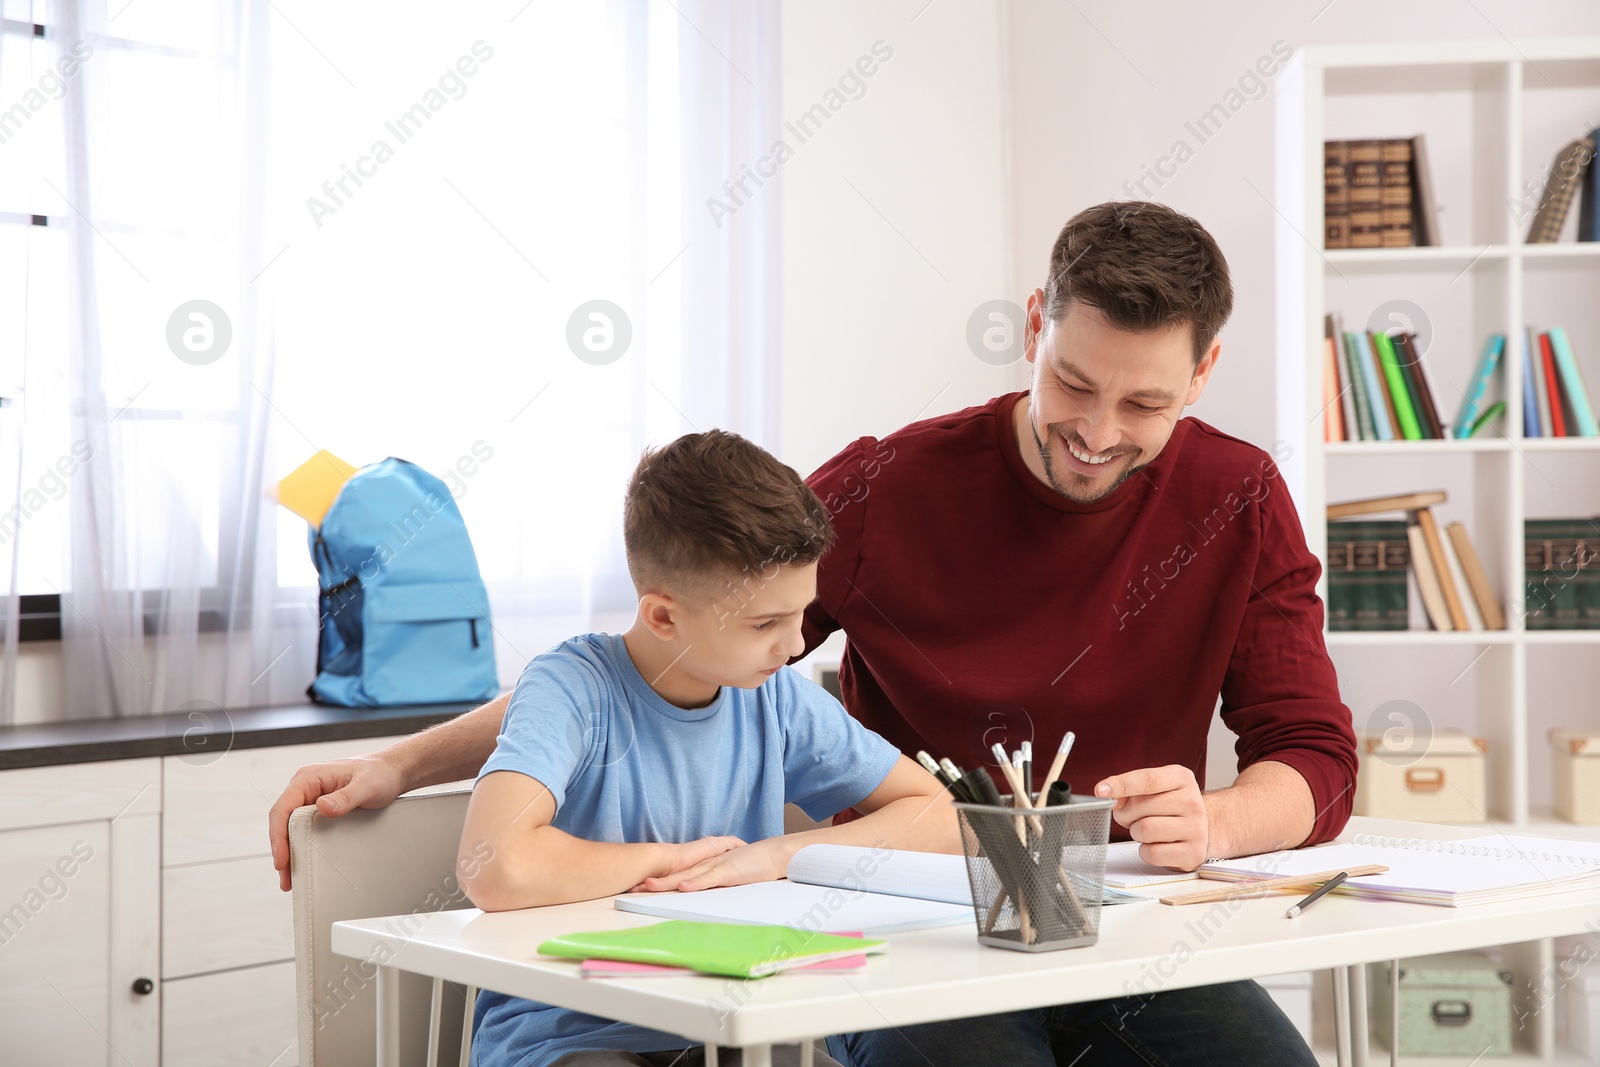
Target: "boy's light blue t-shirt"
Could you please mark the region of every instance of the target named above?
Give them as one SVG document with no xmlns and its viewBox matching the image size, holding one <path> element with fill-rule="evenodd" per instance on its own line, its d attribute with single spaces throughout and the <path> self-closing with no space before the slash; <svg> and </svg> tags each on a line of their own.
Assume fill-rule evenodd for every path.
<svg viewBox="0 0 1600 1067">
<path fill-rule="evenodd" d="M 827 692 L 785 667 L 754 691 L 723 687 L 709 706 L 692 710 L 676 708 L 651 689 L 634 665 L 620 634 L 590 634 L 573 638 L 531 661 L 517 683 L 495 751 L 479 774 L 510 770 L 535 778 L 550 790 L 558 807 L 552 825 L 577 837 L 606 842 L 684 842 L 707 836 L 733 835 L 749 842 L 782 835 L 784 802 L 792 802 L 818 821 L 859 803 L 883 782 L 900 756 L 891 744 L 855 721 Z M 486 991 L 479 996 L 472 1062 L 479 1067 L 535 1067 L 577 1050 L 600 1049 L 646 1052 L 686 1047 L 685 1038 Z"/>
</svg>

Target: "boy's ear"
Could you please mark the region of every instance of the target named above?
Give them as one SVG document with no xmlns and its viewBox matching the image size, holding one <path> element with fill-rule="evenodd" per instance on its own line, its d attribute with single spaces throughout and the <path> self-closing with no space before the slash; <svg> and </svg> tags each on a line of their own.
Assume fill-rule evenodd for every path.
<svg viewBox="0 0 1600 1067">
<path fill-rule="evenodd" d="M 639 618 L 650 632 L 662 640 L 671 640 L 677 636 L 679 629 L 684 606 L 667 594 L 651 592 L 645 594 L 640 598 L 638 608 Z"/>
</svg>

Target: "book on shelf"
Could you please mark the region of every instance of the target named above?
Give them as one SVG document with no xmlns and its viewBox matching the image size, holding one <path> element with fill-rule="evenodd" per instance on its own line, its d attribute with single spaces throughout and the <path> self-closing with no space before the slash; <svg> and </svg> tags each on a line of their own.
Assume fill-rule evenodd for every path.
<svg viewBox="0 0 1600 1067">
<path fill-rule="evenodd" d="M 1579 195 L 1580 202 L 1577 234 L 1575 238 L 1579 241 L 1600 241 L 1600 205 L 1596 205 L 1600 197 L 1600 167 L 1591 165 L 1585 168 L 1581 181 Z M 1600 128 L 1589 135 L 1600 147 Z"/>
<path fill-rule="evenodd" d="M 1336 365 L 1336 356 L 1330 316 L 1324 339 L 1323 391 L 1325 441 L 1339 441 L 1345 439 L 1344 410 L 1345 396 L 1341 393 Z"/>
<path fill-rule="evenodd" d="M 1327 548 L 1328 592 L 1328 627 L 1330 631 L 1402 631 L 1408 628 L 1409 601 L 1408 592 L 1409 545 L 1403 520 L 1347 520 L 1328 523 Z"/>
<path fill-rule="evenodd" d="M 1442 594 L 1452 630 L 1465 631 L 1471 629 L 1460 595 L 1456 587 L 1438 524 L 1430 508 L 1424 507 L 1413 512 L 1415 524 L 1420 527 L 1432 567 Z"/>
<path fill-rule="evenodd" d="M 1446 532 L 1465 579 L 1464 589 L 1469 590 L 1484 628 L 1488 630 L 1506 630 L 1506 620 L 1487 574 L 1462 522 L 1456 521 L 1447 525 Z"/>
<path fill-rule="evenodd" d="M 1420 525 L 1413 523 L 1407 526 L 1407 534 L 1410 545 L 1414 576 L 1428 620 L 1435 630 L 1446 632 L 1455 629 L 1444 600 L 1439 578 L 1434 568 L 1425 537 Z"/>
<path fill-rule="evenodd" d="M 1449 436 L 1457 438 L 1465 438 L 1469 436 L 1479 417 L 1486 408 L 1489 389 L 1499 365 L 1505 345 L 1505 334 L 1495 333 L 1488 337 L 1455 419 L 1452 424 Z"/>
<path fill-rule="evenodd" d="M 1532 357 L 1531 328 L 1523 331 L 1522 347 L 1523 413 L 1524 437 L 1543 437 L 1539 402 L 1534 381 Z"/>
<path fill-rule="evenodd" d="M 1349 168 L 1350 206 L 1350 248 L 1381 248 L 1383 224 L 1381 196 L 1382 176 L 1382 143 L 1374 140 L 1352 141 Z"/>
<path fill-rule="evenodd" d="M 1416 335 L 1412 331 L 1395 334 L 1392 339 L 1413 395 L 1413 404 L 1419 408 L 1420 421 L 1424 424 L 1425 436 L 1431 439 L 1442 439 L 1448 436 L 1445 426 L 1440 419 L 1426 371 L 1416 344 Z"/>
<path fill-rule="evenodd" d="M 1448 495 L 1442 490 L 1383 496 L 1327 505 L 1327 519 L 1334 520 L 1394 512 L 1405 512 L 1445 503 Z"/>
<path fill-rule="evenodd" d="M 1525 333 L 1524 386 L 1525 437 L 1600 437 L 1600 430 L 1586 382 L 1566 331 L 1558 326 L 1542 332 L 1530 326 Z"/>
<path fill-rule="evenodd" d="M 1529 519 L 1524 522 L 1525 626 L 1528 630 L 1573 630 L 1600 629 L 1600 518 L 1571 518 L 1567 519 Z"/>
<path fill-rule="evenodd" d="M 1324 247 L 1328 249 L 1425 246 L 1440 244 L 1436 203 L 1433 197 L 1424 136 L 1420 134 L 1411 138 L 1326 141 L 1324 145 Z"/>
<path fill-rule="evenodd" d="M 1592 134 L 1570 142 L 1559 151 L 1551 165 L 1527 238 L 1529 244 L 1554 243 L 1558 241 L 1573 200 L 1595 153 L 1596 139 Z"/>
<path fill-rule="evenodd" d="M 1325 249 L 1350 248 L 1349 226 L 1350 222 L 1350 201 L 1348 177 L 1349 159 L 1349 141 L 1325 142 Z"/>
</svg>

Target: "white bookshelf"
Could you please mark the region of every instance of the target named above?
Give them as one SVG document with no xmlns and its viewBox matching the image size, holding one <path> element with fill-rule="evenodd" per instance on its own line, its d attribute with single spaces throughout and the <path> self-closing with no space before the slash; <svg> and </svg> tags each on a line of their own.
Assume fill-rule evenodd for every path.
<svg viewBox="0 0 1600 1067">
<path fill-rule="evenodd" d="M 1326 560 L 1326 506 L 1330 501 L 1443 487 L 1451 496 L 1438 515 L 1465 522 L 1509 618 L 1506 632 L 1429 632 L 1415 606 L 1411 631 L 1391 633 L 1328 633 L 1326 638 L 1360 734 L 1372 709 L 1390 695 L 1416 701 L 1436 729 L 1462 729 L 1488 740 L 1490 822 L 1501 829 L 1595 839 L 1600 829 L 1560 821 L 1549 811 L 1550 752 L 1544 736 L 1551 726 L 1600 728 L 1600 631 L 1527 631 L 1520 608 L 1524 589 L 1522 534 L 1524 519 L 1600 514 L 1600 440 L 1523 438 L 1521 338 L 1524 326 L 1566 326 L 1591 387 L 1600 382 L 1600 243 L 1574 243 L 1575 201 L 1560 244 L 1526 246 L 1527 218 L 1516 217 L 1517 203 L 1537 199 L 1555 151 L 1600 121 L 1600 37 L 1305 47 L 1288 63 L 1276 86 L 1277 437 L 1293 451 L 1281 464 L 1313 553 Z M 1389 300 L 1407 300 L 1428 319 L 1432 342 L 1423 356 L 1442 421 L 1453 417 L 1487 335 L 1507 335 L 1499 382 L 1508 410 L 1493 438 L 1416 442 L 1323 442 L 1323 315 L 1340 310 L 1350 331 L 1366 328 L 1369 312 Z M 1323 143 L 1331 139 L 1407 137 L 1425 133 L 1442 237 L 1439 247 L 1323 250 Z M 1566 1063 L 1574 1059 L 1558 1040 L 1559 1006 L 1536 1013 L 1513 1062 Z M 1521 971 L 1541 971 L 1554 957 L 1549 941 L 1506 949 Z"/>
</svg>

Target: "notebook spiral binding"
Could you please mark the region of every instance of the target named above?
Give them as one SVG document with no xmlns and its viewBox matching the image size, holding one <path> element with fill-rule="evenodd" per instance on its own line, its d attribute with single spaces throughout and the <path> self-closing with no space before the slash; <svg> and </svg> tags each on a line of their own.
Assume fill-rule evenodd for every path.
<svg viewBox="0 0 1600 1067">
<path fill-rule="evenodd" d="M 1362 834 L 1357 834 L 1351 840 L 1357 845 L 1503 859 L 1518 859 L 1523 858 L 1566 863 L 1578 866 L 1600 866 L 1600 858 L 1506 847 L 1489 847 L 1452 842 Z"/>
</svg>

